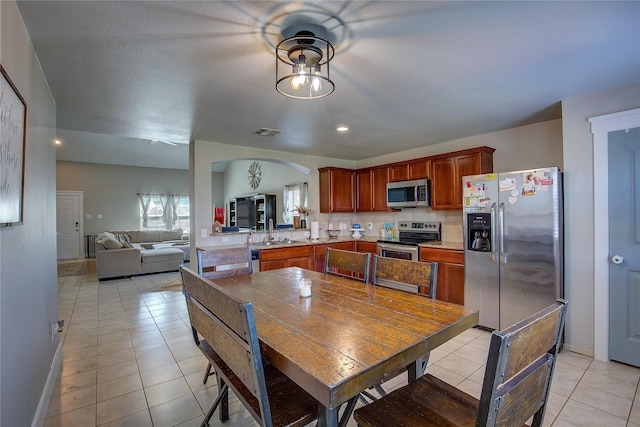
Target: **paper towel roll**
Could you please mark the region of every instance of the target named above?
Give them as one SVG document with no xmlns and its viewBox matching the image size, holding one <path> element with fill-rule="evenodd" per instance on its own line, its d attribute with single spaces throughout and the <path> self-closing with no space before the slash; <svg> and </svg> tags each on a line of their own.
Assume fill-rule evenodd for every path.
<svg viewBox="0 0 640 427">
<path fill-rule="evenodd" d="M 319 222 L 315 221 L 312 221 L 311 224 L 311 239 L 318 239 L 319 237 Z"/>
</svg>

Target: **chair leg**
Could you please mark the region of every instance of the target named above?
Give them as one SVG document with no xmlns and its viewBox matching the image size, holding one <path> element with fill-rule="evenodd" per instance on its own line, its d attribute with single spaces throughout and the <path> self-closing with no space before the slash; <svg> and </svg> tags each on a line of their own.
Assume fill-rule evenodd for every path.
<svg viewBox="0 0 640 427">
<path fill-rule="evenodd" d="M 208 377 L 215 374 L 215 371 L 212 371 L 212 367 L 211 363 L 208 363 L 207 369 L 206 369 L 204 378 L 203 379 L 203 384 L 206 384 Z"/>
<path fill-rule="evenodd" d="M 354 397 L 348 401 L 347 402 L 345 406 L 344 411 L 339 421 L 339 427 L 345 427 L 347 424 L 352 414 L 359 396 L 361 395 Z"/>
<path fill-rule="evenodd" d="M 385 390 L 381 387 L 382 386 L 378 384 L 374 386 L 374 389 L 379 393 L 381 397 L 386 395 L 387 394 Z"/>
<path fill-rule="evenodd" d="M 224 383 L 222 388 L 216 399 L 207 413 L 203 421 L 199 427 L 210 427 L 209 421 L 220 404 L 226 401 L 228 402 L 228 386 Z"/>
<path fill-rule="evenodd" d="M 229 420 L 229 411 L 228 388 L 227 384 L 217 375 L 218 382 L 218 386 L 219 390 L 225 390 L 224 396 L 220 403 L 219 418 L 221 422 L 225 422 Z"/>
</svg>

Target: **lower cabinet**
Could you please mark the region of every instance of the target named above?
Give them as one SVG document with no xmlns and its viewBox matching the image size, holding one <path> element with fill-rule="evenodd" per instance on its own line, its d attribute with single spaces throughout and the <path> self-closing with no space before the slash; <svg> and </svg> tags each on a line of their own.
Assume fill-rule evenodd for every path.
<svg viewBox="0 0 640 427">
<path fill-rule="evenodd" d="M 359 252 L 371 253 L 370 274 L 370 282 L 374 281 L 373 280 L 373 265 L 374 263 L 373 256 L 377 254 L 377 242 L 360 241 L 356 241 L 356 251 Z"/>
<path fill-rule="evenodd" d="M 313 270 L 313 247 L 309 245 L 304 246 L 295 246 L 284 248 L 273 248 L 260 250 L 260 271 L 265 271 L 290 267 L 298 267 L 310 270 Z"/>
<path fill-rule="evenodd" d="M 327 248 L 346 250 L 353 251 L 354 249 L 354 244 L 353 240 L 348 242 L 341 242 L 322 244 L 318 244 L 313 246 L 314 252 L 314 270 L 320 272 L 324 272 L 325 268 L 326 258 L 326 252 Z"/>
<path fill-rule="evenodd" d="M 463 305 L 464 303 L 464 252 L 460 250 L 442 249 L 428 248 L 420 247 L 420 261 L 427 262 L 438 262 L 438 273 L 436 289 L 436 299 Z"/>
</svg>

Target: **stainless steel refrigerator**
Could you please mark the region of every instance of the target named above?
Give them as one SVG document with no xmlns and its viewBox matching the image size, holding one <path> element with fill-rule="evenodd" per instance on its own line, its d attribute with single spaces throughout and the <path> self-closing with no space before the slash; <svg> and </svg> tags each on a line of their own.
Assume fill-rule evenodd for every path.
<svg viewBox="0 0 640 427">
<path fill-rule="evenodd" d="M 479 325 L 492 329 L 503 329 L 549 305 L 557 299 L 564 297 L 563 265 L 563 208 L 562 175 L 557 167 L 512 172 L 467 176 L 463 177 L 463 222 L 465 253 L 465 305 L 479 310 Z"/>
</svg>

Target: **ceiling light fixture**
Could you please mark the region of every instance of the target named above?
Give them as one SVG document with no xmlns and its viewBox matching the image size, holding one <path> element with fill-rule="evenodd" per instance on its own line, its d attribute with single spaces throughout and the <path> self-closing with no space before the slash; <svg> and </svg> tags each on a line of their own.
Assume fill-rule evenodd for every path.
<svg viewBox="0 0 640 427">
<path fill-rule="evenodd" d="M 299 99 L 315 99 L 329 96 L 336 87 L 330 77 L 330 69 L 329 64 L 334 56 L 334 47 L 330 42 L 318 37 L 311 31 L 303 30 L 296 33 L 293 37 L 286 38 L 276 45 L 276 90 L 287 97 Z"/>
<path fill-rule="evenodd" d="M 349 127 L 344 125 L 340 126 L 339 125 L 336 129 L 337 132 L 347 132 L 349 129 Z"/>
</svg>

